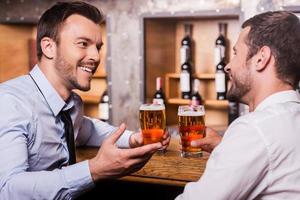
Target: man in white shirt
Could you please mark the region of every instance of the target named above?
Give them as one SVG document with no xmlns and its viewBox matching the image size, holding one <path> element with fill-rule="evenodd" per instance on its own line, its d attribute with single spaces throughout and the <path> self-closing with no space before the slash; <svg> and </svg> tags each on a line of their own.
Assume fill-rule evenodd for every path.
<svg viewBox="0 0 300 200">
<path fill-rule="evenodd" d="M 206 199 L 211 200 L 260 199 L 300 199 L 300 102 L 298 93 L 294 90 L 299 81 L 300 71 L 300 25 L 298 17 L 289 12 L 282 11 L 268 12 L 257 15 L 243 23 L 242 30 L 234 47 L 234 56 L 225 69 L 231 79 L 232 85 L 227 95 L 229 99 L 235 99 L 250 106 L 250 113 L 235 120 L 226 131 L 223 138 L 215 131 L 208 128 L 204 139 L 191 142 L 193 146 L 201 147 L 205 150 L 211 152 L 204 174 L 197 182 L 188 183 L 185 188 L 183 194 L 179 195 L 176 200 Z"/>
</svg>

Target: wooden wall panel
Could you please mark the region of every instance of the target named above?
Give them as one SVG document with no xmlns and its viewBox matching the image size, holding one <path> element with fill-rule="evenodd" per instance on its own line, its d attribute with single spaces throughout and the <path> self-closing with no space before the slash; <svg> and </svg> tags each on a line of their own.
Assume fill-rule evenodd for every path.
<svg viewBox="0 0 300 200">
<path fill-rule="evenodd" d="M 175 27 L 176 29 L 175 23 L 171 20 L 161 19 L 159 20 L 146 20 L 145 23 L 145 62 L 146 70 L 145 68 L 146 82 L 146 102 L 152 102 L 152 99 L 155 92 L 156 77 L 161 76 L 163 85 L 165 82 L 165 74 L 168 73 L 174 72 L 175 60 L 174 61 L 175 53 Z M 165 92 L 165 85 L 162 86 Z"/>
<path fill-rule="evenodd" d="M 33 26 L 11 25 L 0 25 L 0 79 L 0 83 L 5 81 L 24 74 L 28 73 L 29 69 L 29 40 L 33 38 L 33 33 L 34 29 Z"/>
</svg>

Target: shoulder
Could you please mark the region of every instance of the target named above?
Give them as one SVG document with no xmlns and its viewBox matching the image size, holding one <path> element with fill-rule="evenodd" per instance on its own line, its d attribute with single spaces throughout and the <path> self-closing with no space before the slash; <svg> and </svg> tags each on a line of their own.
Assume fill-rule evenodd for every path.
<svg viewBox="0 0 300 200">
<path fill-rule="evenodd" d="M 30 107 L 34 104 L 30 99 L 34 98 L 34 93 L 36 93 L 32 84 L 30 81 L 28 76 L 24 75 L 0 84 L 0 109 L 2 114 L 7 114 L 14 111 L 20 113 L 20 114 L 31 113 L 31 111 Z"/>
<path fill-rule="evenodd" d="M 33 82 L 28 75 L 24 75 L 7 81 L 0 84 L 0 93 L 3 94 L 10 94 L 16 97 L 18 97 L 20 98 L 32 96 L 32 95 L 36 90 Z"/>
<path fill-rule="evenodd" d="M 241 144 L 245 142 L 247 142 L 246 143 L 251 141 L 254 143 L 261 143 L 264 145 L 266 145 L 265 137 L 261 130 L 261 125 L 260 120 L 256 119 L 259 117 L 260 113 L 250 113 L 248 114 L 240 117 L 233 122 L 231 124 L 227 129 L 225 133 L 222 141 L 231 143 L 232 142 L 238 142 Z"/>
</svg>

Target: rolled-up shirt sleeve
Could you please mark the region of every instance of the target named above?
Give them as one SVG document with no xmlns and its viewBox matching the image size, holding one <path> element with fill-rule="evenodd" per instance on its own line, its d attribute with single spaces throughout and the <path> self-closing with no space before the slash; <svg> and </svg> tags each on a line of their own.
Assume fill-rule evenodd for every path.
<svg viewBox="0 0 300 200">
<path fill-rule="evenodd" d="M 188 183 L 185 187 L 183 194 L 179 195 L 175 200 L 185 200 L 208 199 L 212 200 L 227 199 L 248 199 L 250 193 L 257 184 L 268 175 L 269 160 L 267 148 L 261 135 L 256 127 L 246 122 L 238 122 L 228 129 L 222 141 L 211 154 L 204 173 L 200 179 L 196 182 Z"/>
<path fill-rule="evenodd" d="M 81 98 L 77 95 L 76 108 L 80 108 L 76 111 L 80 113 L 78 113 L 78 119 L 75 119 L 75 122 L 74 127 L 78 126 L 78 134 L 76 140 L 76 144 L 79 146 L 83 145 L 99 147 L 106 138 L 117 130 L 119 128 L 109 124 L 98 119 L 92 118 L 85 116 L 84 117 L 82 102 Z M 124 132 L 118 140 L 117 142 L 117 146 L 121 148 L 128 148 L 130 147 L 129 142 L 130 135 L 134 132 L 127 130 L 124 131 Z"/>
</svg>

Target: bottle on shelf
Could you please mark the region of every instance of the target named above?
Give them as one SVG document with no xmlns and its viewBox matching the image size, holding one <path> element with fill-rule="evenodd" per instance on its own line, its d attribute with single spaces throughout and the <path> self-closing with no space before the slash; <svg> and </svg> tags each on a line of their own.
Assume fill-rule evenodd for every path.
<svg viewBox="0 0 300 200">
<path fill-rule="evenodd" d="M 164 103 L 165 97 L 162 87 L 162 81 L 161 77 L 157 77 L 156 80 L 156 91 L 153 97 L 153 104 L 158 104 L 163 105 Z"/>
<path fill-rule="evenodd" d="M 180 84 L 181 98 L 186 99 L 190 99 L 191 95 L 191 75 L 192 67 L 190 63 L 188 62 L 184 62 L 181 66 L 180 80 Z"/>
<path fill-rule="evenodd" d="M 203 105 L 203 101 L 201 96 L 199 92 L 200 82 L 198 79 L 194 79 L 193 84 L 193 92 L 191 98 L 191 105 Z"/>
<path fill-rule="evenodd" d="M 215 66 L 222 60 L 224 60 L 224 62 L 227 62 L 227 41 L 226 37 L 227 25 L 226 23 L 219 23 L 219 35 L 215 42 L 215 46 L 214 59 Z"/>
<path fill-rule="evenodd" d="M 215 84 L 217 96 L 217 100 L 224 100 L 226 99 L 227 85 L 227 77 L 226 73 L 224 69 L 226 65 L 227 57 L 227 41 L 226 36 L 227 24 L 225 23 L 219 23 L 219 35 L 215 42 L 215 57 L 214 59 L 216 68 L 215 77 Z"/>
<path fill-rule="evenodd" d="M 226 99 L 227 87 L 227 75 L 225 71 L 225 67 L 226 65 L 224 61 L 224 59 L 223 59 L 217 64 L 216 68 L 215 79 L 215 85 L 217 97 L 217 100 L 224 100 Z"/>
<path fill-rule="evenodd" d="M 186 99 L 190 99 L 191 95 L 191 82 L 192 66 L 191 62 L 192 58 L 192 40 L 191 36 L 192 32 L 192 24 L 184 24 L 185 35 L 181 41 L 180 56 L 181 71 L 180 76 L 180 84 L 181 98 Z"/>
<path fill-rule="evenodd" d="M 237 101 L 229 100 L 228 113 L 228 125 L 230 125 L 235 119 L 239 117 L 239 103 Z"/>
<path fill-rule="evenodd" d="M 100 99 L 99 108 L 99 119 L 105 122 L 108 122 L 109 120 L 109 97 L 107 89 L 106 89 L 102 95 Z"/>
<path fill-rule="evenodd" d="M 180 56 L 180 62 L 181 66 L 184 62 L 188 61 L 191 61 L 191 57 L 192 41 L 191 35 L 192 31 L 192 24 L 184 24 L 185 35 L 181 41 Z"/>
</svg>

